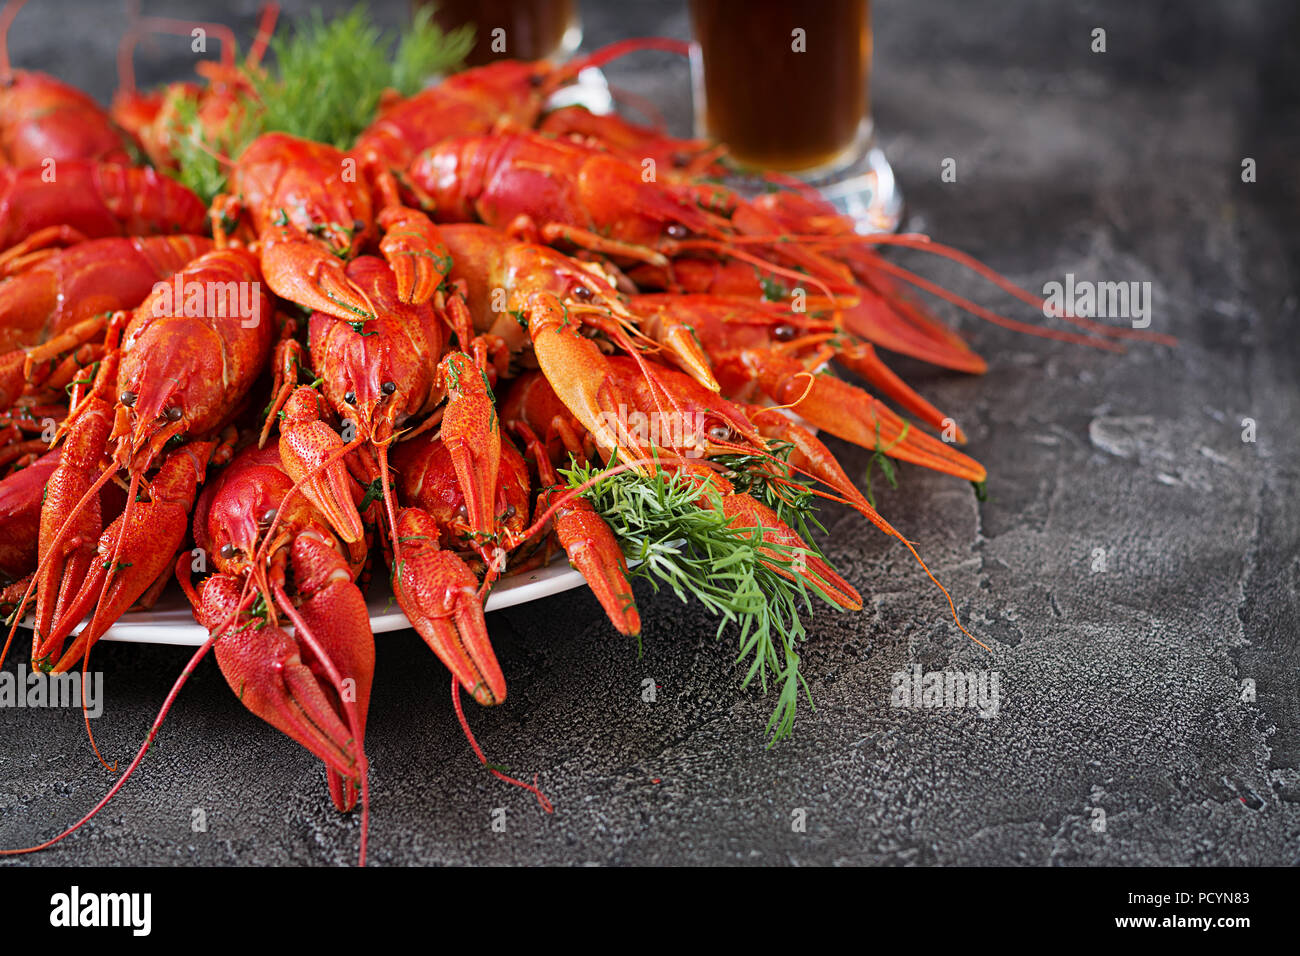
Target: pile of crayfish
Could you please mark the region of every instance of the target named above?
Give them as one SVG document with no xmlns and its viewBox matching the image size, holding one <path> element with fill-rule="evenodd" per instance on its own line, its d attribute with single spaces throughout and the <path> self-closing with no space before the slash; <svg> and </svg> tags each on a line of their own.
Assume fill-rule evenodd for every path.
<svg viewBox="0 0 1300 956">
<path fill-rule="evenodd" d="M 119 93 L 111 112 L 51 76 L 0 65 L 0 577 L 12 623 L 4 651 L 30 612 L 32 665 L 57 674 L 87 663 L 91 648 L 130 607 L 148 607 L 175 577 L 210 636 L 184 673 L 210 651 L 242 704 L 320 758 L 337 808 L 368 807 L 364 732 L 376 651 L 361 587 L 383 566 L 398 604 L 459 686 L 484 706 L 504 701 L 508 685 L 485 626 L 482 601 L 497 580 L 565 553 L 622 635 L 641 630 L 624 547 L 569 470 L 577 464 L 665 478 L 690 489 L 694 507 L 715 511 L 784 578 L 842 609 L 861 609 L 860 593 L 769 505 L 738 487 L 726 461 L 759 462 L 773 480 L 847 504 L 911 549 L 840 467 L 817 431 L 978 484 L 986 469 L 959 450 L 961 427 L 890 371 L 877 348 L 970 374 L 986 363 L 909 291 L 918 287 L 1003 325 L 1019 325 L 910 273 L 880 253 L 889 244 L 953 257 L 1029 303 L 1042 303 L 959 253 L 912 235 L 865 235 L 812 192 L 774 177 L 758 196 L 727 188 L 731 165 L 720 147 L 574 107 L 547 110 L 549 98 L 585 69 L 641 48 L 680 49 L 674 41 L 625 41 L 564 64 L 504 61 L 456 74 L 412 97 L 389 96 L 350 150 L 278 133 L 264 134 L 229 159 L 229 188 L 209 205 L 172 178 L 175 103 L 188 100 L 214 129 L 257 100 L 243 95 L 248 64 L 204 63 L 203 82 Z M 1050 330 L 1029 331 L 1110 349 L 1116 329 Z M 829 362 L 862 378 L 866 389 L 826 372 Z M 628 428 L 635 417 L 679 427 Z"/>
</svg>

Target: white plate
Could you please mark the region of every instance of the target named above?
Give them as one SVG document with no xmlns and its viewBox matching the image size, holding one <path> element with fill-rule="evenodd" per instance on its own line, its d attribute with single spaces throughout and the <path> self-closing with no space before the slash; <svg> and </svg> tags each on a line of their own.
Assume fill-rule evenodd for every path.
<svg viewBox="0 0 1300 956">
<path fill-rule="evenodd" d="M 123 642 L 199 646 L 207 639 L 209 633 L 194 620 L 189 603 L 179 591 L 169 587 L 151 610 L 127 613 L 101 639 Z M 551 564 L 531 572 L 506 578 L 494 588 L 485 605 L 487 612 L 533 601 L 584 585 L 584 577 L 571 567 L 561 553 Z M 408 618 L 391 599 L 381 581 L 375 583 L 367 604 L 373 632 L 379 633 L 411 627 Z"/>
</svg>

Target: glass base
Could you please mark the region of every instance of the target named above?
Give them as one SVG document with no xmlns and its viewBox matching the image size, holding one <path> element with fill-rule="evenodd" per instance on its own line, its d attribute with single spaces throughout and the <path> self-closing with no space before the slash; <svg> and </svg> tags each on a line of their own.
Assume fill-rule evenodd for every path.
<svg viewBox="0 0 1300 956">
<path fill-rule="evenodd" d="M 892 169 L 881 149 L 870 142 L 858 159 L 850 164 L 823 175 L 803 175 L 799 177 L 820 192 L 822 196 L 841 212 L 854 220 L 857 233 L 871 233 L 892 232 L 898 229 L 903 215 L 903 197 L 895 179 Z"/>
<path fill-rule="evenodd" d="M 615 103 L 612 92 L 606 77 L 601 69 L 593 66 L 582 69 L 578 74 L 575 82 L 556 91 L 547 101 L 546 109 L 551 110 L 574 105 L 581 106 L 596 115 L 605 115 L 615 111 Z"/>
</svg>

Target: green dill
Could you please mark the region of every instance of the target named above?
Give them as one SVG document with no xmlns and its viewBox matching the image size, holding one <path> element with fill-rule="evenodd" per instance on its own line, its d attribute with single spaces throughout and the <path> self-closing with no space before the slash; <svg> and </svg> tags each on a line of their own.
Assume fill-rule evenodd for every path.
<svg viewBox="0 0 1300 956">
<path fill-rule="evenodd" d="M 371 503 L 382 498 L 384 493 L 383 485 L 381 477 L 376 477 L 365 487 L 365 493 L 361 502 L 357 508 L 358 512 L 363 512 L 369 507 Z M 389 486 L 395 490 L 395 483 Z"/>
<path fill-rule="evenodd" d="M 363 321 L 367 321 L 376 317 L 372 313 L 348 304 L 326 290 L 325 294 L 328 299 L 340 307 L 354 314 L 361 316 Z"/>
<path fill-rule="evenodd" d="M 765 692 L 774 683 L 779 697 L 767 725 L 769 745 L 791 734 L 801 690 L 812 704 L 806 682 L 799 671 L 798 643 L 807 638 L 799 607 L 811 612 L 813 595 L 829 598 L 816 575 L 803 561 L 814 553 L 762 539 L 762 529 L 733 527 L 720 509 L 699 506 L 701 490 L 693 481 L 657 471 L 651 477 L 632 471 L 602 475 L 590 466 L 575 466 L 563 473 L 570 488 L 595 479 L 584 495 L 610 525 L 634 567 L 632 574 L 649 580 L 655 589 L 666 586 L 684 602 L 693 597 L 719 619 L 718 636 L 732 623 L 739 630 L 737 663 L 745 670 L 740 686 L 748 687 L 756 676 Z"/>
<path fill-rule="evenodd" d="M 789 290 L 781 283 L 772 277 L 760 274 L 759 281 L 762 289 L 763 299 L 767 301 L 782 301 L 789 297 Z"/>
<path fill-rule="evenodd" d="M 172 121 L 172 155 L 177 164 L 176 170 L 164 170 L 196 193 L 208 205 L 213 198 L 227 189 L 229 157 L 237 156 L 262 131 L 254 113 L 255 108 L 245 100 L 231 110 L 219 129 L 205 128 L 200 119 L 199 101 L 191 97 L 179 96 L 174 98 L 174 117 Z M 222 226 L 228 230 L 234 227 L 223 214 Z"/>
<path fill-rule="evenodd" d="M 460 387 L 460 383 L 461 369 L 458 363 L 459 356 L 451 356 L 446 360 L 447 376 L 447 387 L 449 391 L 459 391 Z"/>
<path fill-rule="evenodd" d="M 431 10 L 421 9 L 409 29 L 403 31 L 394 48 L 394 37 L 373 24 L 366 6 L 359 4 L 346 14 L 327 21 L 318 9 L 291 34 L 274 37 L 270 43 L 277 64 L 273 75 L 254 83 L 263 106 L 265 131 L 282 131 L 347 149 L 370 122 L 385 89 L 394 88 L 401 96 L 413 96 L 431 76 L 459 67 L 472 46 L 472 31 L 461 29 L 449 34 L 442 31 L 433 20 Z"/>
<path fill-rule="evenodd" d="M 479 368 L 480 373 L 488 399 L 495 408 L 496 400 L 492 388 L 488 374 L 486 369 Z"/>
<path fill-rule="evenodd" d="M 418 11 L 411 26 L 397 36 L 375 26 L 365 5 L 360 4 L 346 14 L 327 21 L 319 10 L 288 33 L 272 37 L 273 69 L 245 74 L 254 93 L 241 96 L 221 129 L 203 129 L 194 99 L 178 97 L 173 133 L 174 155 L 180 167 L 173 175 L 207 202 L 226 189 L 229 159 L 237 157 L 259 134 L 279 131 L 348 149 L 372 120 L 385 89 L 394 89 L 404 97 L 418 92 L 430 77 L 458 69 L 474 44 L 472 27 L 445 32 L 436 25 L 428 8 Z"/>
<path fill-rule="evenodd" d="M 822 534 L 827 533 L 816 514 L 817 497 L 812 491 L 812 481 L 794 475 L 788 464 L 788 458 L 794 446 L 790 442 L 772 441 L 769 445 L 769 455 L 741 454 L 716 456 L 712 460 L 726 467 L 725 477 L 730 481 L 736 490 L 750 495 L 773 510 L 781 521 L 796 531 L 814 553 L 823 556 L 810 533 L 814 528 Z"/>
<path fill-rule="evenodd" d="M 865 494 L 870 505 L 874 508 L 876 504 L 872 483 L 873 471 L 877 466 L 892 489 L 898 489 L 897 466 L 887 457 L 887 453 L 904 440 L 910 429 L 910 422 L 904 421 L 903 428 L 896 440 L 886 446 L 882 445 L 879 420 L 875 424 L 875 446 L 865 474 Z"/>
</svg>

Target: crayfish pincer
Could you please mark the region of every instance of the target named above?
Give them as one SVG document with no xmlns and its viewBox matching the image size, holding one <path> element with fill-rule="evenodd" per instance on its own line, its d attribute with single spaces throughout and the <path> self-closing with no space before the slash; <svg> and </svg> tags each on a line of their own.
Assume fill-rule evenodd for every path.
<svg viewBox="0 0 1300 956">
<path fill-rule="evenodd" d="M 325 763 L 331 795 L 338 810 L 350 810 L 366 787 L 363 739 L 375 662 L 374 640 L 364 599 L 354 580 L 365 562 L 365 543 L 350 546 L 335 535 L 324 517 L 298 489 L 281 464 L 278 443 L 244 449 L 204 490 L 194 511 L 194 542 L 210 556 L 216 570 L 196 591 L 188 579 L 192 564 L 187 553 L 177 562 L 177 575 L 199 621 L 212 635 L 218 664 L 232 690 L 249 710 L 299 743 Z"/>
<path fill-rule="evenodd" d="M 37 573 L 28 593 L 38 593 L 33 644 L 33 664 L 61 673 L 75 664 L 131 604 L 145 594 L 168 570 L 186 535 L 189 514 L 210 460 L 222 446 L 220 434 L 244 406 L 247 394 L 270 356 L 273 323 L 270 300 L 261 290 L 257 259 L 243 249 L 206 252 L 162 284 L 132 313 L 120 313 L 112 320 L 105 355 L 86 399 L 70 415 L 61 432 L 65 451 L 50 481 L 42 510 Z M 123 471 L 128 491 L 122 513 L 108 526 L 99 508 L 99 491 Z M 89 613 L 92 620 L 69 647 L 64 646 L 76 625 Z"/>
</svg>

